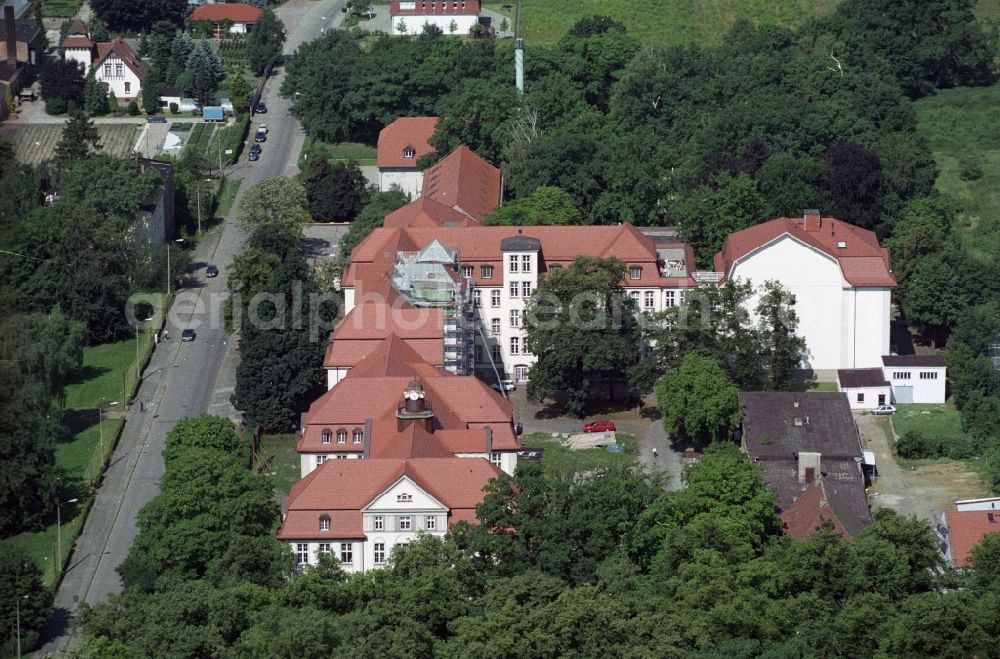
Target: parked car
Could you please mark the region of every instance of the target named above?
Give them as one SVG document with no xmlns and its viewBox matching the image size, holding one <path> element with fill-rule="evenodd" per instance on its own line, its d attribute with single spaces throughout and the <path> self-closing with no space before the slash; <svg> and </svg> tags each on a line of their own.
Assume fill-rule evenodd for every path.
<svg viewBox="0 0 1000 659">
<path fill-rule="evenodd" d="M 190 342 L 195 340 L 196 334 L 193 329 L 183 329 L 181 337 L 183 342 Z"/>
<path fill-rule="evenodd" d="M 259 144 L 255 144 L 251 146 L 248 155 L 248 159 L 251 161 L 255 161 L 259 160 L 260 154 L 262 153 L 262 149 Z"/>
<path fill-rule="evenodd" d="M 260 143 L 265 142 L 267 138 L 266 134 L 262 131 L 258 131 L 255 135 L 254 140 L 255 143 Z"/>
<path fill-rule="evenodd" d="M 262 132 L 266 135 L 269 132 L 268 127 L 266 123 L 260 123 L 257 128 L 257 132 Z"/>
<path fill-rule="evenodd" d="M 498 391 L 505 391 L 509 392 L 515 390 L 516 386 L 512 380 L 503 380 L 498 383 L 494 383 L 489 386 L 494 389 Z"/>
<path fill-rule="evenodd" d="M 213 264 L 209 264 L 206 268 L 206 277 L 211 278 L 218 276 L 219 272 L 218 267 Z"/>
<path fill-rule="evenodd" d="M 267 109 L 266 104 L 261 100 L 256 106 L 254 112 L 257 114 L 263 114 L 267 113 Z"/>
<path fill-rule="evenodd" d="M 167 117 L 163 116 L 148 116 L 147 119 L 147 123 L 167 123 Z"/>
<path fill-rule="evenodd" d="M 894 413 L 897 409 L 891 405 L 881 405 L 874 409 L 872 414 L 881 415 L 886 415 Z"/>
<path fill-rule="evenodd" d="M 609 420 L 599 419 L 584 424 L 583 429 L 584 433 L 615 431 L 616 429 L 615 423 Z"/>
</svg>

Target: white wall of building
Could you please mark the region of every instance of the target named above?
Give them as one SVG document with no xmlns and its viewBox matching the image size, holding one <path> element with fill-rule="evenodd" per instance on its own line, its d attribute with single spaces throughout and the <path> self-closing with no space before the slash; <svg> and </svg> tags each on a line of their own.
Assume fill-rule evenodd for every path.
<svg viewBox="0 0 1000 659">
<path fill-rule="evenodd" d="M 346 367 L 337 367 L 333 368 L 327 368 L 327 372 L 328 390 L 331 389 L 342 380 L 350 369 Z"/>
<path fill-rule="evenodd" d="M 361 452 L 344 452 L 338 453 L 333 452 L 325 454 L 307 453 L 300 454 L 300 478 L 303 478 L 326 461 L 338 459 L 359 459 L 363 457 Z"/>
<path fill-rule="evenodd" d="M 391 35 L 420 35 L 423 31 L 423 26 L 428 23 L 439 27 L 445 35 L 452 34 L 449 27 L 454 19 L 456 25 L 455 36 L 468 36 L 470 30 L 478 21 L 478 16 L 474 15 L 395 15 L 391 16 Z M 400 21 L 406 25 L 406 32 L 399 31 Z"/>
<path fill-rule="evenodd" d="M 95 67 L 95 77 L 98 81 L 107 83 L 110 91 L 114 93 L 119 102 L 125 99 L 134 99 L 139 97 L 141 80 L 124 62 L 117 54 L 113 53 Z"/>
<path fill-rule="evenodd" d="M 64 59 L 67 61 L 74 61 L 83 65 L 85 71 L 89 71 L 92 61 L 92 55 L 90 49 L 76 48 L 66 48 L 64 51 Z"/>
<path fill-rule="evenodd" d="M 844 280 L 838 261 L 790 236 L 785 235 L 740 259 L 730 274 L 735 279 L 747 280 L 758 290 L 767 280 L 776 280 L 794 296 L 799 323 L 798 334 L 805 338 L 807 354 L 802 366 L 821 372 L 844 368 L 880 367 L 882 354 L 889 354 L 889 289 L 856 289 Z M 749 304 L 752 311 L 756 306 L 760 295 L 755 293 Z"/>
<path fill-rule="evenodd" d="M 388 168 L 379 168 L 379 189 L 382 191 L 387 191 L 395 185 L 399 187 L 405 194 L 409 195 L 411 201 L 421 197 L 423 178 L 423 172 L 418 169 Z"/>
<path fill-rule="evenodd" d="M 839 389 L 847 395 L 851 410 L 872 410 L 882 404 L 887 404 L 891 402 L 891 389 L 889 386 L 879 387 L 841 388 Z M 879 396 L 883 397 L 881 403 L 879 401 Z M 863 400 L 858 400 L 860 396 Z"/>
<path fill-rule="evenodd" d="M 935 404 L 941 404 L 945 403 L 946 387 L 946 367 L 888 366 L 883 366 L 883 370 L 886 379 L 892 385 L 894 404 L 900 397 L 898 390 L 902 387 L 912 387 L 912 401 L 901 400 L 905 402 Z"/>
</svg>

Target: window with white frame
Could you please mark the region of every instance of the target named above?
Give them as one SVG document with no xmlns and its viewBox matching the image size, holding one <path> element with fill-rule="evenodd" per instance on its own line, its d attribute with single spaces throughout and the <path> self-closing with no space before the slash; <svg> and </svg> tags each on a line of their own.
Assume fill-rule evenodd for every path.
<svg viewBox="0 0 1000 659">
<path fill-rule="evenodd" d="M 865 400 L 865 394 L 863 393 L 858 393 L 857 396 L 857 402 L 862 404 Z"/>
<path fill-rule="evenodd" d="M 397 496 L 397 502 L 401 503 L 408 502 L 412 502 L 413 498 L 412 494 L 406 493 L 402 493 Z"/>
<path fill-rule="evenodd" d="M 510 338 L 510 351 L 512 355 L 520 355 L 520 338 L 515 336 Z"/>
<path fill-rule="evenodd" d="M 340 460 L 344 460 L 349 458 L 347 457 L 349 456 L 341 454 L 336 456 L 336 459 Z"/>
<path fill-rule="evenodd" d="M 465 278 L 472 278 L 473 276 L 474 267 L 471 265 L 462 265 L 462 276 Z"/>
<path fill-rule="evenodd" d="M 492 358 L 494 362 L 499 362 L 502 360 L 502 356 L 501 347 L 498 345 L 492 345 L 491 352 Z"/>
<path fill-rule="evenodd" d="M 521 311 L 516 309 L 510 311 L 510 325 L 512 328 L 516 328 L 520 327 Z"/>
<path fill-rule="evenodd" d="M 327 515 L 322 515 L 320 518 L 320 531 L 330 531 L 331 525 L 331 518 Z"/>
<path fill-rule="evenodd" d="M 529 274 L 532 270 L 531 259 L 531 255 L 523 255 L 521 263 L 521 271 Z"/>
<path fill-rule="evenodd" d="M 363 440 L 363 430 L 359 428 L 355 428 L 353 431 L 353 444 L 361 444 Z"/>
<path fill-rule="evenodd" d="M 317 556 L 322 553 L 326 553 L 328 554 L 332 553 L 332 543 L 319 543 L 317 549 Z"/>
<path fill-rule="evenodd" d="M 348 565 L 353 563 L 353 543 L 340 543 L 340 562 L 343 564 Z"/>
<path fill-rule="evenodd" d="M 326 460 L 326 456 L 324 455 L 317 455 L 315 460 L 316 464 L 317 467 L 321 466 Z"/>
<path fill-rule="evenodd" d="M 509 284 L 509 296 L 512 298 L 517 298 L 519 293 L 519 283 L 516 281 L 510 281 Z"/>
<path fill-rule="evenodd" d="M 530 281 L 523 281 L 522 284 L 522 297 L 527 298 L 531 296 L 532 285 Z"/>
<path fill-rule="evenodd" d="M 373 543 L 374 557 L 374 564 L 384 564 L 386 556 L 385 549 L 385 543 L 379 542 Z"/>
<path fill-rule="evenodd" d="M 501 320 L 498 318 L 494 318 L 490 321 L 491 323 L 490 328 L 492 336 L 499 336 L 501 332 Z"/>
<path fill-rule="evenodd" d="M 911 372 L 906 371 L 893 372 L 893 379 L 900 380 L 907 380 L 911 379 Z"/>
<path fill-rule="evenodd" d="M 474 305 L 477 307 L 481 306 L 482 302 L 481 297 L 482 299 L 481 289 L 474 289 L 473 294 Z"/>
<path fill-rule="evenodd" d="M 525 365 L 516 365 L 514 369 L 515 378 L 516 382 L 521 383 L 526 382 L 528 378 L 528 367 Z"/>
<path fill-rule="evenodd" d="M 499 307 L 501 302 L 501 292 L 498 288 L 491 291 L 491 307 Z"/>
<path fill-rule="evenodd" d="M 409 147 L 404 148 L 403 154 L 405 158 L 410 159 L 408 158 L 413 158 L 415 155 L 415 149 L 411 147 L 407 146 Z"/>
<path fill-rule="evenodd" d="M 127 81 L 124 84 L 124 90 L 125 94 L 130 94 L 131 92 L 131 83 Z"/>
<path fill-rule="evenodd" d="M 509 272 L 515 273 L 519 271 L 519 257 L 516 255 L 509 255 Z"/>
<path fill-rule="evenodd" d="M 330 444 L 332 440 L 332 430 L 327 428 L 322 431 L 321 436 L 322 444 Z"/>
<path fill-rule="evenodd" d="M 490 462 L 496 467 L 500 468 L 502 463 L 502 454 L 499 452 L 491 452 L 490 457 Z"/>
<path fill-rule="evenodd" d="M 111 77 L 112 73 L 112 65 L 109 63 L 105 63 L 104 66 L 104 76 L 107 77 Z"/>
<path fill-rule="evenodd" d="M 631 280 L 637 280 L 641 279 L 642 270 L 641 266 L 630 266 L 629 271 Z"/>
<path fill-rule="evenodd" d="M 493 266 L 484 264 L 485 265 L 481 265 L 481 277 L 484 279 L 491 279 L 493 274 Z"/>
<path fill-rule="evenodd" d="M 675 291 L 669 290 L 664 292 L 664 308 L 670 308 L 676 306 L 676 295 Z"/>
<path fill-rule="evenodd" d="M 427 516 L 425 519 L 425 526 L 426 530 L 436 530 L 436 518 L 433 516 Z"/>
<path fill-rule="evenodd" d="M 655 295 L 653 291 L 646 291 L 644 294 L 644 310 L 650 310 L 654 309 L 655 303 Z"/>
<path fill-rule="evenodd" d="M 347 433 L 346 429 L 340 427 L 337 431 L 337 444 L 346 444 Z"/>
<path fill-rule="evenodd" d="M 295 561 L 296 565 L 300 565 L 307 564 L 309 559 L 309 548 L 308 543 L 296 543 Z"/>
<path fill-rule="evenodd" d="M 938 372 L 919 372 L 919 379 L 924 380 L 933 380 L 938 378 Z"/>
<path fill-rule="evenodd" d="M 377 531 L 384 530 L 384 517 L 381 515 L 374 515 L 373 518 L 373 529 Z"/>
<path fill-rule="evenodd" d="M 412 520 L 411 516 L 407 515 L 403 515 L 398 517 L 398 530 L 403 531 L 408 531 L 412 529 Z"/>
<path fill-rule="evenodd" d="M 640 292 L 638 291 L 630 291 L 629 293 L 632 300 L 635 301 L 637 307 L 640 299 Z"/>
<path fill-rule="evenodd" d="M 115 73 L 116 77 L 123 77 L 123 65 L 120 61 L 115 64 Z"/>
</svg>

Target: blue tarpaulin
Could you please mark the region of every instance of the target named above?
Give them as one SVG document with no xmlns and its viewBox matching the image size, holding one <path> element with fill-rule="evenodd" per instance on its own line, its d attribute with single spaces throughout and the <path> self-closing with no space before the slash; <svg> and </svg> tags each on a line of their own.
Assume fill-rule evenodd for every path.
<svg viewBox="0 0 1000 659">
<path fill-rule="evenodd" d="M 222 107 L 216 106 L 208 106 L 203 108 L 203 119 L 209 121 L 224 121 L 224 112 Z"/>
</svg>

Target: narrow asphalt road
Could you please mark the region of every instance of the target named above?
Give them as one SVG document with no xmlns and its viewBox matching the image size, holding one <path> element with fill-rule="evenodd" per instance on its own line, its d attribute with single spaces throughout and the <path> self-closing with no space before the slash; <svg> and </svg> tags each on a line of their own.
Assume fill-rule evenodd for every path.
<svg viewBox="0 0 1000 659">
<path fill-rule="evenodd" d="M 123 434 L 84 527 L 74 547 L 73 554 L 56 595 L 55 614 L 46 626 L 41 654 L 66 652 L 73 638 L 69 624 L 80 603 L 96 604 L 122 588 L 116 568 L 121 564 L 137 534 L 136 514 L 156 493 L 164 469 L 161 454 L 166 434 L 178 420 L 208 412 L 233 417 L 237 414 L 229 402 L 235 382 L 235 369 L 239 359 L 237 345 L 223 327 L 221 310 L 226 294 L 226 272 L 246 235 L 236 224 L 236 208 L 245 190 L 269 176 L 294 174 L 305 134 L 290 112 L 291 104 L 277 95 L 285 71 L 278 67 L 263 94 L 270 112 L 255 119 L 269 124 L 269 137 L 260 161 L 249 164 L 244 154 L 229 176 L 242 181 L 239 194 L 217 240 L 207 239 L 198 248 L 192 270 L 197 284 L 180 292 L 168 313 L 167 328 L 171 339 L 159 343 L 145 372 L 135 404 L 127 413 Z M 339 10 L 345 0 L 291 0 L 277 10 L 289 35 L 285 51 L 291 53 L 303 42 L 317 37 Z M 217 278 L 204 278 L 204 265 L 215 263 L 221 272 Z M 195 329 L 196 340 L 185 343 L 180 340 L 182 329 Z"/>
</svg>

